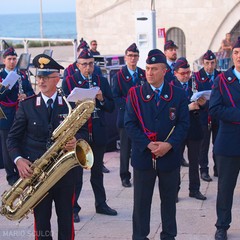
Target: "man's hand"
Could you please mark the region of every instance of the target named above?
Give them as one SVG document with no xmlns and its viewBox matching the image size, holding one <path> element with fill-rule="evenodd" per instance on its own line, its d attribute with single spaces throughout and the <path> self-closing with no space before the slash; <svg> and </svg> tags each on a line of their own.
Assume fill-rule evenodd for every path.
<svg viewBox="0 0 240 240">
<path fill-rule="evenodd" d="M 30 177 L 31 177 L 31 176 L 33 172 L 31 168 L 31 164 L 33 164 L 28 160 L 24 158 L 20 158 L 19 160 L 18 158 L 16 165 L 18 169 L 19 175 L 22 179 L 24 179 Z"/>
<path fill-rule="evenodd" d="M 104 101 L 104 98 L 101 90 L 100 89 L 96 95 L 96 100 L 97 98 L 100 102 Z"/>
<path fill-rule="evenodd" d="M 201 106 L 205 105 L 207 100 L 206 99 L 205 97 L 201 97 L 199 98 L 198 98 L 197 102 L 199 106 Z"/>
<path fill-rule="evenodd" d="M 27 96 L 26 94 L 18 94 L 18 100 L 20 101 L 24 100 Z"/>
<path fill-rule="evenodd" d="M 68 141 L 65 145 L 65 150 L 70 151 L 71 151 L 75 148 L 76 144 L 77 141 L 75 137 L 72 138 L 72 139 Z"/>
<path fill-rule="evenodd" d="M 156 157 L 161 157 L 165 155 L 172 147 L 170 143 L 166 142 L 162 142 L 158 141 L 156 142 L 152 142 L 148 144 L 148 147 L 151 151 Z"/>
<path fill-rule="evenodd" d="M 190 102 L 192 103 L 188 104 L 189 111 L 197 110 L 200 109 L 198 103 L 196 102 Z"/>
</svg>

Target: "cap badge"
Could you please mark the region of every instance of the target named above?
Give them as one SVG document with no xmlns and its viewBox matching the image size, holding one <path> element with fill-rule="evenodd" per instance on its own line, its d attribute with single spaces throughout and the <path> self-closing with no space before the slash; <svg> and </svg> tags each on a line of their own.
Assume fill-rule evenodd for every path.
<svg viewBox="0 0 240 240">
<path fill-rule="evenodd" d="M 38 61 L 40 65 L 40 68 L 44 68 L 44 65 L 48 64 L 50 61 L 50 60 L 44 57 L 41 57 L 41 59 L 40 57 Z"/>
<path fill-rule="evenodd" d="M 155 59 L 157 58 L 153 57 L 150 59 L 154 62 L 157 60 Z"/>
</svg>

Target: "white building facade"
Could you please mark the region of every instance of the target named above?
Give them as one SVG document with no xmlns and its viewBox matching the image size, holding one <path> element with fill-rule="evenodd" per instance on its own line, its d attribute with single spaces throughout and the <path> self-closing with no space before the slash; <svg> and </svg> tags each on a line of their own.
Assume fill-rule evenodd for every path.
<svg viewBox="0 0 240 240">
<path fill-rule="evenodd" d="M 84 38 L 88 42 L 93 39 L 96 39 L 98 43 L 98 49 L 102 55 L 124 54 L 125 49 L 134 42 L 137 42 L 136 17 L 136 13 L 140 11 L 150 11 L 154 10 L 156 15 L 156 47 L 163 51 L 164 39 L 157 35 L 158 30 L 165 29 L 166 39 L 171 39 L 179 46 L 178 57 L 184 56 L 191 62 L 197 59 L 210 48 L 214 52 L 218 51 L 222 40 L 228 32 L 232 33 L 233 39 L 237 39 L 240 34 L 240 1 L 234 0 L 210 0 L 206 1 L 198 0 L 187 0 L 183 1 L 173 0 L 102 0 L 76 0 L 76 15 L 78 39 Z"/>
</svg>

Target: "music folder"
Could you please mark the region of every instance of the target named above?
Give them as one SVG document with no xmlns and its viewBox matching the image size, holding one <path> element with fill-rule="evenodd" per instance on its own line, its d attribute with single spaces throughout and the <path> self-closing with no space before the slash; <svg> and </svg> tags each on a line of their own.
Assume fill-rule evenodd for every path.
<svg viewBox="0 0 240 240">
<path fill-rule="evenodd" d="M 68 101 L 71 102 L 83 101 L 87 99 L 95 99 L 96 95 L 98 92 L 100 88 L 99 87 L 87 88 L 89 89 L 75 87 L 71 92 L 67 98 Z"/>
<path fill-rule="evenodd" d="M 14 71 L 10 71 L 5 79 L 3 80 L 2 85 L 6 87 L 11 90 L 14 85 L 20 77 L 20 75 L 19 75 Z"/>
<path fill-rule="evenodd" d="M 211 95 L 211 90 L 204 90 L 206 91 L 201 91 L 197 92 L 192 95 L 191 100 L 193 102 L 197 101 L 200 97 L 203 97 L 207 99 L 205 100 L 209 100 Z"/>
</svg>

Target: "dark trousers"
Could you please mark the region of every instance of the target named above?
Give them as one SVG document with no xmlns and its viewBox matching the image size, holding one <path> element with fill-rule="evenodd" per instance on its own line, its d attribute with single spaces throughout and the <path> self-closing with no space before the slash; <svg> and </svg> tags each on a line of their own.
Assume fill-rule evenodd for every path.
<svg viewBox="0 0 240 240">
<path fill-rule="evenodd" d="M 208 126 L 203 125 L 202 127 L 203 133 L 203 139 L 202 139 L 199 147 L 200 147 L 199 153 L 199 157 L 200 173 L 209 173 L 209 169 L 208 165 L 209 161 L 208 156 L 210 142 L 211 130 L 208 129 Z"/>
<path fill-rule="evenodd" d="M 7 147 L 6 142 L 8 136 L 9 130 L 0 130 L 1 145 L 2 149 L 2 154 L 4 167 L 7 175 L 6 177 L 8 182 L 10 183 L 14 183 L 19 177 L 16 165 L 14 163 L 10 158 Z"/>
<path fill-rule="evenodd" d="M 209 175 L 209 166 L 208 168 L 209 161 L 208 156 L 210 141 L 211 133 L 212 131 L 212 143 L 214 144 L 215 139 L 217 134 L 218 128 L 218 126 L 213 124 L 212 125 L 210 130 L 208 127 L 209 126 L 202 126 L 204 136 L 201 142 L 200 146 L 199 157 L 200 173 L 208 173 Z M 214 165 L 214 169 L 217 169 L 216 164 L 215 156 L 213 154 Z"/>
<path fill-rule="evenodd" d="M 67 240 L 74 239 L 73 209 L 72 211 L 73 206 L 74 184 L 70 185 L 61 185 L 57 184 L 51 188 L 48 194 L 34 209 L 34 214 L 35 222 L 34 220 L 35 239 L 40 240 L 48 240 L 57 239 L 58 234 L 58 240 Z M 58 224 L 58 232 L 51 232 L 51 224 L 50 222 L 52 213 L 52 203 L 54 200 Z"/>
<path fill-rule="evenodd" d="M 160 234 L 160 239 L 169 240 L 174 240 L 177 234 L 176 213 L 176 198 L 178 185 L 179 173 L 179 168 L 169 172 L 162 172 L 158 170 L 153 169 L 142 171 L 134 169 L 134 173 L 133 177 L 134 183 L 134 193 L 133 220 L 133 231 L 132 240 L 146 240 L 148 235 L 150 231 L 150 219 L 152 198 L 153 194 L 156 177 L 158 177 L 159 181 L 158 185 L 160 196 L 161 202 L 160 206 L 161 212 L 162 227 L 162 231 Z"/>
<path fill-rule="evenodd" d="M 234 190 L 235 188 L 240 169 L 240 156 L 238 157 L 237 157 L 216 156 L 217 165 L 218 173 L 218 183 L 217 202 L 216 206 L 217 214 L 217 219 L 216 226 L 219 230 L 219 228 L 225 229 L 227 230 L 230 226 L 230 225 L 232 218 L 231 211 L 232 207 Z"/>
<path fill-rule="evenodd" d="M 202 140 L 187 140 L 186 143 L 186 145 L 188 149 L 189 170 L 189 190 L 190 192 L 194 192 L 199 191 L 200 187 L 199 167 L 198 157 L 199 153 L 199 148 L 201 141 Z"/>
<path fill-rule="evenodd" d="M 101 146 L 94 144 L 90 144 L 91 147 L 94 155 L 94 163 L 91 169 L 91 175 L 90 180 L 92 188 L 94 193 L 95 199 L 95 206 L 97 207 L 105 204 L 106 200 L 106 195 L 104 186 L 103 181 L 103 176 L 102 169 L 103 159 L 105 151 L 105 146 Z M 78 213 L 79 212 L 81 208 L 77 202 L 81 191 L 83 182 L 82 177 L 83 179 L 83 172 L 84 171 L 80 170 L 78 171 L 81 175 L 78 176 L 77 183 L 75 187 L 75 194 L 74 209 L 74 213 Z"/>
<path fill-rule="evenodd" d="M 131 150 L 131 141 L 128 136 L 126 131 L 124 128 L 120 128 L 119 130 L 120 138 L 120 176 L 121 180 L 125 179 L 130 180 L 131 178 L 131 173 L 129 170 L 129 166 Z"/>
</svg>

